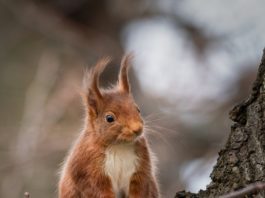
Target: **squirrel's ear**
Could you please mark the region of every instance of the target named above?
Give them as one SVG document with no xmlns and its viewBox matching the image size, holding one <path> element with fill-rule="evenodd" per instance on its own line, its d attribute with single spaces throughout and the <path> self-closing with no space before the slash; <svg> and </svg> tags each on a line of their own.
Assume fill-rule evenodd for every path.
<svg viewBox="0 0 265 198">
<path fill-rule="evenodd" d="M 130 85 L 128 77 L 128 72 L 130 65 L 131 59 L 132 61 L 133 55 L 131 54 L 127 54 L 129 55 L 125 55 L 122 59 L 120 68 L 119 77 L 118 85 L 119 89 L 121 92 L 130 93 Z"/>
<path fill-rule="evenodd" d="M 85 104 L 88 108 L 90 116 L 94 116 L 93 117 L 97 116 L 99 110 L 102 103 L 102 95 L 99 88 L 99 79 L 100 75 L 103 71 L 106 66 L 110 61 L 110 58 L 108 57 L 101 59 L 90 71 L 86 72 L 83 83 L 84 85 L 85 94 L 83 95 L 83 99 Z"/>
</svg>

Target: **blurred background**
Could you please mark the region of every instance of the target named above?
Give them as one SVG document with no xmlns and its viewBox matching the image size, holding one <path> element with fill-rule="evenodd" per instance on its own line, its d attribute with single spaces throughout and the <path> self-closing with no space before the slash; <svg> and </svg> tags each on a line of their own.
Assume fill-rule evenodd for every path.
<svg viewBox="0 0 265 198">
<path fill-rule="evenodd" d="M 211 0 L 162 0 L 48 0 L 44 1 L 38 0 L 0 0 L 0 165 L 0 198 L 15 198 L 22 197 L 25 191 L 29 191 L 32 197 L 44 198 L 56 196 L 56 192 L 59 168 L 72 142 L 82 129 L 84 114 L 78 92 L 82 81 L 83 71 L 93 65 L 101 56 L 108 55 L 113 56 L 113 61 L 101 78 L 102 86 L 116 81 L 119 62 L 125 52 L 134 52 L 135 57 L 130 75 L 134 96 L 141 109 L 147 125 L 152 129 L 146 133 L 152 148 L 158 159 L 158 173 L 163 197 L 174 197 L 174 193 L 183 189 L 195 192 L 206 187 L 210 180 L 209 175 L 216 161 L 218 151 L 222 148 L 229 133 L 231 122 L 228 118 L 228 112 L 234 105 L 248 96 L 265 44 L 264 0 L 244 0 L 225 1 Z"/>
</svg>

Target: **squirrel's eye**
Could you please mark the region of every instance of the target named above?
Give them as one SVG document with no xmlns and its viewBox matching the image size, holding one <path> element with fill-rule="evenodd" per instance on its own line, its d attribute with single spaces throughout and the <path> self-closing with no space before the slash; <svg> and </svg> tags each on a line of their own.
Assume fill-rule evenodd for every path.
<svg viewBox="0 0 265 198">
<path fill-rule="evenodd" d="M 139 108 L 137 106 L 137 111 L 140 113 L 141 112 Z"/>
<path fill-rule="evenodd" d="M 106 121 L 110 123 L 115 121 L 115 119 L 113 115 L 106 115 L 105 117 Z"/>
</svg>

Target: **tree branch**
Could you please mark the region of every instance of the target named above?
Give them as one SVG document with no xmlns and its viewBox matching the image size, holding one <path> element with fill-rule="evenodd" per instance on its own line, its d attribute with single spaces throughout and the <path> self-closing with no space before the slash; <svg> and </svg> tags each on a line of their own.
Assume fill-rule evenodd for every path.
<svg viewBox="0 0 265 198">
<path fill-rule="evenodd" d="M 257 191 L 264 190 L 265 188 L 265 183 L 261 182 L 256 182 L 258 183 L 254 183 L 249 185 L 244 188 L 237 191 L 234 191 L 225 195 L 219 197 L 222 198 L 239 198 L 244 196 L 250 193 L 256 192 Z"/>
</svg>

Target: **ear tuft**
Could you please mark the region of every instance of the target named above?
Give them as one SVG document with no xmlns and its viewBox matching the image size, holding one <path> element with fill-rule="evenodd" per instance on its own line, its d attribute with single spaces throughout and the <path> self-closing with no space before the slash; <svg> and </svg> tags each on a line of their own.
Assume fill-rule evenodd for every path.
<svg viewBox="0 0 265 198">
<path fill-rule="evenodd" d="M 119 75 L 119 79 L 118 83 L 119 89 L 121 92 L 130 93 L 130 85 L 128 77 L 128 71 L 131 65 L 131 62 L 133 58 L 133 54 L 131 53 L 130 53 L 126 55 L 122 58 L 121 65 Z"/>
<path fill-rule="evenodd" d="M 100 75 L 104 70 L 107 65 L 111 60 L 111 58 L 109 57 L 105 57 L 100 60 L 99 61 L 94 68 L 92 72 L 93 74 L 93 78 L 92 85 L 91 89 L 97 92 L 98 97 L 102 98 L 102 96 L 99 89 L 99 79 Z"/>
<path fill-rule="evenodd" d="M 110 62 L 111 58 L 110 57 L 107 57 L 100 59 L 97 63 L 92 69 L 85 71 L 83 82 L 83 86 L 85 93 L 83 97 L 87 98 L 84 100 L 86 104 L 89 108 L 91 113 L 96 114 L 94 113 L 98 112 L 102 99 L 102 95 L 99 88 L 99 79 L 100 75 L 104 70 L 107 64 Z"/>
<path fill-rule="evenodd" d="M 97 63 L 92 69 L 88 70 L 85 71 L 85 73 L 83 81 L 83 86 L 86 93 L 90 90 L 95 92 L 100 99 L 102 97 L 100 92 L 99 89 L 99 79 L 100 75 L 104 70 L 107 65 L 111 60 L 111 58 L 109 57 L 105 57 L 101 59 L 97 62 Z"/>
</svg>

